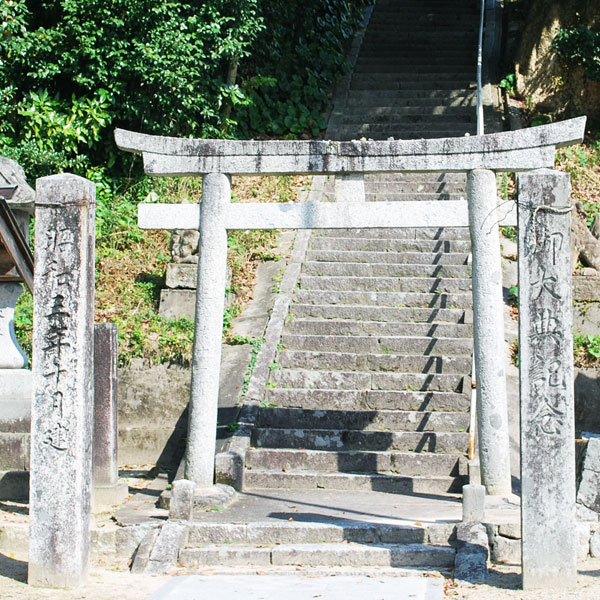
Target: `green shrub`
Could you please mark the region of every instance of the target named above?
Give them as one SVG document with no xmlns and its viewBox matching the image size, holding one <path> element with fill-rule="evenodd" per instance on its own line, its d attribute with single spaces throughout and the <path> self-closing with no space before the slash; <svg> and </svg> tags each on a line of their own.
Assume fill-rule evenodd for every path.
<svg viewBox="0 0 600 600">
<path fill-rule="evenodd" d="M 586 77 L 600 82 L 600 32 L 591 29 L 583 25 L 571 28 L 561 28 L 553 41 L 553 48 L 557 50 L 562 57 L 570 63 L 575 64 L 584 68 Z"/>
</svg>

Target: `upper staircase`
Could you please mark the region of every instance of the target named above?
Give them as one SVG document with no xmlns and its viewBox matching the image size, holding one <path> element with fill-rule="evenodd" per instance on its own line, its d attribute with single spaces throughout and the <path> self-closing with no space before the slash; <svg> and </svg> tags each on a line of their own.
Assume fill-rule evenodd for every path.
<svg viewBox="0 0 600 600">
<path fill-rule="evenodd" d="M 465 482 L 471 388 L 472 351 L 470 245 L 468 228 L 392 229 L 313 231 L 299 282 L 252 439 L 252 447 L 246 455 L 244 488 L 323 488 L 429 494 L 458 493 Z M 343 106 L 334 108 L 344 116 L 326 133 L 329 139 L 405 139 L 460 136 L 476 133 L 475 78 L 479 8 L 478 2 L 429 0 L 378 0 L 367 28 Z M 466 177 L 462 174 L 425 173 L 365 175 L 366 201 L 453 200 L 466 196 Z"/>
</svg>

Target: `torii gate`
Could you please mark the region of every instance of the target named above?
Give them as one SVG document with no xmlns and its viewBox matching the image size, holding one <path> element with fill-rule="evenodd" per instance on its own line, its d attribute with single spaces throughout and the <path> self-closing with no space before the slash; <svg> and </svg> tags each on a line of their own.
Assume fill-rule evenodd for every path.
<svg viewBox="0 0 600 600">
<path fill-rule="evenodd" d="M 470 137 L 395 141 L 244 141 L 185 139 L 147 135 L 116 129 L 115 137 L 118 148 L 143 155 L 145 172 L 151 175 L 203 176 L 202 201 L 199 205 L 140 204 L 139 226 L 150 229 L 200 229 L 196 314 L 189 425 L 185 475 L 200 491 L 213 485 L 220 357 L 228 229 L 289 229 L 471 226 L 473 261 L 474 346 L 478 395 L 477 411 L 482 477 L 488 493 L 510 493 L 508 429 L 503 352 L 503 327 L 498 223 L 515 224 L 515 214 L 498 214 L 495 172 L 530 172 L 519 176 L 518 220 L 519 224 L 520 334 L 523 587 L 561 587 L 574 584 L 576 553 L 572 338 L 569 239 L 569 176 L 552 170 L 556 148 L 580 142 L 584 135 L 585 116 L 576 119 L 518 131 Z M 468 172 L 468 200 L 436 202 L 377 202 L 245 204 L 231 203 L 230 175 L 327 174 L 342 176 L 404 171 Z"/>
</svg>

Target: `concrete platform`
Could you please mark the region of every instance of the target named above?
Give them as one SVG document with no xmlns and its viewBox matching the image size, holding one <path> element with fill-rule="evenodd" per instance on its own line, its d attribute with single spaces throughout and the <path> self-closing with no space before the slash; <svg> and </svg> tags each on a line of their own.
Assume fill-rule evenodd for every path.
<svg viewBox="0 0 600 600">
<path fill-rule="evenodd" d="M 205 598 L 216 600 L 227 600 L 231 598 L 241 598 L 245 600 L 258 600 L 282 597 L 288 600 L 306 600 L 322 597 L 328 600 L 363 600 L 367 598 L 386 600 L 405 598 L 412 598 L 416 600 L 442 600 L 444 593 L 444 579 L 439 577 L 417 577 L 411 576 L 401 577 L 386 575 L 337 575 L 328 576 L 324 574 L 307 576 L 286 574 L 264 576 L 254 575 L 187 576 L 174 578 L 153 594 L 148 600 L 198 600 Z"/>
</svg>

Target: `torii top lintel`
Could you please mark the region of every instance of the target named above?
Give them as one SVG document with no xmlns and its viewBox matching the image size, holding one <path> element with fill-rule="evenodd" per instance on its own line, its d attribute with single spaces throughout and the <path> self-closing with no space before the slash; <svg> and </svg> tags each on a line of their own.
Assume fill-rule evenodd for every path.
<svg viewBox="0 0 600 600">
<path fill-rule="evenodd" d="M 115 130 L 116 145 L 122 150 L 142 154 L 146 173 L 153 175 L 183 176 L 198 175 L 214 172 L 235 175 L 322 174 L 390 172 L 411 171 L 467 171 L 480 168 L 498 171 L 519 171 L 553 167 L 556 148 L 581 142 L 584 136 L 586 117 L 578 117 L 570 120 L 509 132 L 451 138 L 380 141 L 252 141 L 218 140 L 166 137 L 138 133 L 120 129 Z"/>
</svg>

